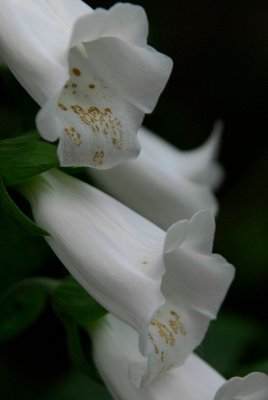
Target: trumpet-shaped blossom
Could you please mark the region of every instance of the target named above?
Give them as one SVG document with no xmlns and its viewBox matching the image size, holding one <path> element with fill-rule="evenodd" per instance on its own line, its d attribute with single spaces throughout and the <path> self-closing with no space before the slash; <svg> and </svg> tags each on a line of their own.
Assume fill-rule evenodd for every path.
<svg viewBox="0 0 268 400">
<path fill-rule="evenodd" d="M 123 163 L 109 170 L 89 170 L 89 174 L 107 191 L 121 201 L 164 229 L 168 227 L 179 219 L 189 218 L 198 210 L 206 208 L 216 213 L 218 207 L 216 199 L 212 192 L 220 183 L 223 173 L 222 169 L 215 160 L 218 147 L 221 129 L 221 123 L 217 122 L 209 139 L 200 147 L 191 151 L 181 151 L 143 127 L 139 130 L 138 135 L 142 149 L 138 159 Z"/>
<path fill-rule="evenodd" d="M 158 375 L 174 366 L 182 364 L 195 347 L 202 341 L 209 323 L 215 316 L 232 280 L 234 272 L 233 268 L 223 257 L 211 253 L 215 227 L 214 219 L 210 211 L 200 211 L 189 220 L 182 220 L 173 225 L 165 232 L 155 225 L 117 201 L 87 184 L 56 170 L 51 170 L 22 185 L 21 190 L 30 201 L 36 221 L 51 234 L 45 239 L 70 272 L 91 295 L 102 305 L 134 328 L 139 334 L 141 352 L 147 361 L 141 365 L 133 366 L 133 377 L 137 385 L 149 383 Z"/>
<path fill-rule="evenodd" d="M 142 363 L 143 357 L 138 350 L 138 337 L 135 331 L 112 315 L 108 314 L 97 324 L 91 333 L 93 344 L 93 356 L 98 369 L 103 379 L 115 400 L 236 400 L 268 400 L 268 376 L 261 373 L 252 373 L 243 378 L 233 378 L 226 382 L 225 379 L 207 364 L 194 354 L 189 355 L 184 365 L 178 368 L 175 368 L 167 372 L 153 382 L 148 386 L 139 389 L 132 384 L 130 376 L 132 363 Z"/>
<path fill-rule="evenodd" d="M 89 166 L 99 168 L 108 168 L 124 160 L 137 156 L 140 148 L 136 134 L 145 113 L 151 112 L 168 79 L 172 66 L 172 60 L 147 45 L 148 24 L 146 16 L 142 7 L 119 3 L 108 10 L 100 9 L 94 10 L 79 0 L 2 0 L 0 14 L 0 51 L 1 55 L 16 77 L 41 108 L 37 118 L 37 126 L 42 137 L 51 142 L 59 139 L 58 154 L 62 166 Z"/>
</svg>

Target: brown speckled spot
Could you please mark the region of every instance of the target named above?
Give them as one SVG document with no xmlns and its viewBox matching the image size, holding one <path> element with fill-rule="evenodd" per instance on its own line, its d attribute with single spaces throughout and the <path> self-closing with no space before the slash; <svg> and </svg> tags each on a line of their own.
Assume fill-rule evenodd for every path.
<svg viewBox="0 0 268 400">
<path fill-rule="evenodd" d="M 95 88 L 95 84 L 91 84 L 93 83 L 89 84 L 88 86 L 90 89 L 94 89 Z"/>
<path fill-rule="evenodd" d="M 158 347 L 154 344 L 154 350 L 157 355 L 159 352 L 159 351 Z"/>
<path fill-rule="evenodd" d="M 81 71 L 77 68 L 76 67 L 72 68 L 72 73 L 76 76 L 80 76 L 81 75 Z"/>
<path fill-rule="evenodd" d="M 102 111 L 96 106 L 92 106 L 87 109 L 83 107 L 78 104 L 71 105 L 72 111 L 77 114 L 82 122 L 87 125 L 91 127 L 93 133 L 98 133 L 100 132 L 106 136 L 110 135 L 111 142 L 117 149 L 121 149 L 123 146 L 123 142 L 122 138 L 123 136 L 123 132 L 121 128 L 121 124 L 119 120 L 113 116 L 111 109 L 107 107 Z"/>
<path fill-rule="evenodd" d="M 148 333 L 148 337 L 151 342 L 155 341 L 154 340 L 153 335 L 150 333 Z"/>
<path fill-rule="evenodd" d="M 174 311 L 169 312 L 174 319 L 173 320 L 169 320 L 169 325 L 173 332 L 176 334 L 179 332 L 183 335 L 185 336 L 186 335 L 186 331 L 183 324 L 180 319 L 180 316 Z"/>
<path fill-rule="evenodd" d="M 80 146 L 81 144 L 81 136 L 79 132 L 72 126 L 69 128 L 65 128 L 64 131 L 65 133 L 75 146 Z"/>
<path fill-rule="evenodd" d="M 65 104 L 59 103 L 58 102 L 58 106 L 61 110 L 66 111 L 68 110 L 67 106 L 63 105 Z"/>
<path fill-rule="evenodd" d="M 168 329 L 166 325 L 154 319 L 154 320 L 151 321 L 151 325 L 155 327 L 157 330 L 161 338 L 163 338 L 168 345 L 173 346 L 175 345 L 175 339 L 173 333 Z"/>
<path fill-rule="evenodd" d="M 103 164 L 104 152 L 103 150 L 96 150 L 92 160 L 94 166 L 99 166 Z"/>
</svg>

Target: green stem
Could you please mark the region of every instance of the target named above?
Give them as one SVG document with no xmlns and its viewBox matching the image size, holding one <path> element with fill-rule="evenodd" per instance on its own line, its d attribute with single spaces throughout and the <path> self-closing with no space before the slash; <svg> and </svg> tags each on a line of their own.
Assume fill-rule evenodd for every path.
<svg viewBox="0 0 268 400">
<path fill-rule="evenodd" d="M 50 294 L 54 292 L 61 282 L 61 281 L 52 278 L 42 277 L 39 277 L 35 278 L 31 278 L 23 280 L 13 286 L 6 291 L 0 299 L 1 302 L 5 297 L 10 295 L 18 290 L 23 289 L 34 288 L 38 288 L 44 291 L 48 294 Z"/>
</svg>

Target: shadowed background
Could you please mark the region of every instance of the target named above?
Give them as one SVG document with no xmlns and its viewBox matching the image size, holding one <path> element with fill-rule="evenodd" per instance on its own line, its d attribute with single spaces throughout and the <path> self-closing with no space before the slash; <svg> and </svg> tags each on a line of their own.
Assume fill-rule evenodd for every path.
<svg viewBox="0 0 268 400">
<path fill-rule="evenodd" d="M 268 112 L 268 5 L 266 1 L 230 0 L 219 2 L 205 0 L 157 1 L 135 1 L 144 7 L 149 19 L 150 27 L 149 44 L 173 58 L 174 66 L 171 78 L 153 114 L 145 118 L 145 125 L 182 149 L 189 149 L 200 145 L 208 136 L 215 120 L 221 118 L 225 123 L 220 158 L 226 172 L 226 180 L 218 194 L 220 205 L 220 212 L 218 216 L 215 249 L 235 265 L 237 272 L 236 278 L 217 321 L 213 323 L 206 340 L 197 352 L 227 376 L 249 372 L 254 369 L 268 371 L 267 319 L 263 310 L 267 302 L 268 262 L 267 193 L 268 160 L 267 153 Z M 92 383 L 82 374 L 72 369 L 67 353 L 63 327 L 51 310 L 47 309 L 35 324 L 21 336 L 10 341 L 1 348 L 0 369 L 0 394 L 3 399 L 24 399 L 59 400 L 110 399 L 104 389 Z M 64 277 L 65 271 L 41 239 L 27 237 L 7 222 L 3 214 L 0 229 L 0 260 L 1 264 L 0 281 L 1 291 L 22 278 L 39 274 Z M 33 115 L 38 109 L 16 82 L 7 72 L 2 71 L 0 78 L 1 97 L 0 120 L 0 132 L 2 137 L 19 134 L 33 128 Z M 88 1 L 92 7 L 110 7 L 115 1 Z"/>
</svg>

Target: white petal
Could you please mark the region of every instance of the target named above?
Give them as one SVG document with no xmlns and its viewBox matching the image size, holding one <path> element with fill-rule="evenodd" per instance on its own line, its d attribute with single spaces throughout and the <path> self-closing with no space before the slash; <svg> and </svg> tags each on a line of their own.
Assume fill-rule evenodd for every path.
<svg viewBox="0 0 268 400">
<path fill-rule="evenodd" d="M 38 8 L 42 4 L 48 8 L 46 9 L 51 9 L 58 19 L 62 21 L 65 25 L 67 30 L 71 30 L 72 25 L 76 22 L 76 20 L 83 16 L 87 15 L 94 10 L 90 7 L 81 0 L 38 0 Z M 26 2 L 37 3 L 35 0 L 22 0 Z M 10 0 L 13 1 L 15 0 Z"/>
<path fill-rule="evenodd" d="M 182 152 L 144 128 L 140 128 L 138 137 L 142 146 L 142 150 L 137 160 L 130 161 L 105 171 L 89 170 L 88 173 L 106 190 L 121 201 L 164 229 L 168 227 L 179 219 L 189 218 L 200 209 L 208 209 L 216 214 L 218 207 L 217 202 L 209 187 L 215 187 L 220 181 L 222 175 L 220 166 L 214 160 L 219 139 L 220 124 L 216 124 L 210 139 L 199 149 L 188 152 Z"/>
<path fill-rule="evenodd" d="M 133 365 L 132 369 L 133 379 L 137 385 L 146 385 L 163 372 L 182 364 L 195 347 L 199 345 L 204 336 L 210 320 L 214 319 L 233 277 L 233 267 L 219 256 L 211 254 L 211 250 L 215 227 L 213 217 L 209 211 L 202 211 L 194 215 L 190 221 L 181 221 L 171 227 L 166 234 L 159 228 L 120 203 L 83 182 L 55 170 L 47 172 L 36 178 L 31 183 L 22 185 L 22 190 L 32 203 L 33 211 L 36 221 L 52 235 L 46 238 L 53 250 L 70 272 L 91 295 L 105 307 L 134 328 L 140 335 L 140 349 L 145 361 L 140 365 Z"/>
<path fill-rule="evenodd" d="M 164 374 L 153 382 L 148 386 L 139 389 L 133 385 L 130 379 L 128 369 L 130 364 L 142 362 L 142 357 L 138 349 L 138 336 L 132 329 L 112 315 L 106 315 L 95 327 L 91 333 L 93 345 L 93 354 L 94 360 L 101 375 L 108 388 L 112 394 L 114 399 L 143 400 L 173 400 L 177 399 L 188 400 L 212 400 L 214 395 L 217 390 L 225 381 L 219 374 L 199 358 L 193 354 L 190 355 L 183 366 L 172 370 Z"/>
<path fill-rule="evenodd" d="M 52 132 L 57 135 L 60 131 L 58 154 L 62 166 L 89 166 L 100 168 L 107 168 L 118 162 L 137 156 L 139 147 L 136 134 L 144 114 L 132 105 L 115 94 L 102 78 L 102 74 L 98 70 L 97 66 L 92 66 L 89 58 L 75 47 L 70 54 L 70 78 L 63 89 L 60 96 L 55 99 L 51 99 L 40 112 L 37 119 L 37 123 L 40 133 L 48 140 L 56 140 L 56 136 L 52 137 Z"/>
<path fill-rule="evenodd" d="M 166 300 L 165 304 L 156 311 L 145 333 L 141 337 L 140 348 L 143 354 L 148 356 L 148 366 L 145 374 L 140 383 L 142 385 L 147 385 L 160 374 L 176 366 L 182 365 L 190 353 L 200 344 L 204 337 L 210 321 L 214 319 L 232 280 L 234 274 L 233 267 L 220 256 L 211 254 L 211 250 L 215 227 L 214 219 L 209 211 L 200 211 L 189 221 L 181 221 L 171 227 L 167 234 L 165 246 L 165 263 L 166 271 L 163 277 L 161 289 Z M 143 372 L 141 367 L 135 366 L 132 371 L 135 376 L 135 382 L 138 382 L 137 371 Z M 176 230 L 178 240 L 176 244 Z"/>
<path fill-rule="evenodd" d="M 218 391 L 214 399 L 215 400 L 237 400 L 235 399 L 244 400 L 268 400 L 268 375 L 261 373 L 255 372 L 250 374 L 243 378 L 233 378 L 223 385 Z"/>
<path fill-rule="evenodd" d="M 161 255 L 164 241 L 164 232 L 154 225 L 120 203 L 83 182 L 55 170 L 43 174 L 26 187 L 26 183 L 21 189 L 30 200 L 36 221 L 52 235 L 47 238 L 48 243 L 69 271 L 92 296 L 106 308 L 131 325 L 138 331 L 142 331 L 154 313 L 165 301 L 160 289 L 162 276 L 164 269 Z"/>
<path fill-rule="evenodd" d="M 224 176 L 223 168 L 215 161 L 218 154 L 223 125 L 222 121 L 216 121 L 212 132 L 209 138 L 203 145 L 196 149 L 187 151 L 180 151 L 177 157 L 177 168 L 181 171 L 182 175 L 194 182 L 205 185 L 214 190 L 221 184 Z"/>
<path fill-rule="evenodd" d="M 162 169 L 163 165 L 159 164 L 155 165 L 146 157 L 142 147 L 142 151 L 138 159 L 117 166 L 111 169 L 103 171 L 95 170 L 90 170 L 89 174 L 100 186 L 103 189 L 136 211 L 161 227 L 161 228 L 166 229 L 175 222 L 180 219 L 189 218 L 197 211 L 201 209 L 210 209 L 215 214 L 218 208 L 216 200 L 214 196 L 208 188 L 194 183 L 179 175 L 174 177 Z"/>
<path fill-rule="evenodd" d="M 67 50 L 71 35 L 71 26 L 66 25 L 64 19 L 60 18 L 58 13 L 59 9 L 63 7 L 63 1 L 48 1 L 42 0 L 38 1 L 24 0 L 4 0 L 1 2 L 0 21 L 0 31 L 1 53 L 6 63 L 20 82 L 39 105 L 44 104 L 47 99 L 52 96 L 60 90 L 67 78 L 66 72 L 68 72 L 63 61 Z"/>
<path fill-rule="evenodd" d="M 141 7 L 124 4 L 119 4 L 108 10 L 98 9 L 94 11 L 81 1 L 45 0 L 36 1 L 26 0 L 3 0 L 2 9 L 0 13 L 0 29 L 1 51 L 5 61 L 20 82 L 42 108 L 37 117 L 37 126 L 43 138 L 52 141 L 59 139 L 58 155 L 62 166 L 89 166 L 97 168 L 108 168 L 122 161 L 136 157 L 141 150 L 136 135 L 145 112 L 151 112 L 170 75 L 172 64 L 171 60 L 146 45 L 148 26 L 146 15 Z"/>
<path fill-rule="evenodd" d="M 147 21 L 143 8 L 134 6 L 119 4 L 108 11 L 100 9 L 80 19 L 76 22 L 71 43 L 72 48 L 70 52 L 69 63 L 69 72 L 70 78 L 63 89 L 53 98 L 45 106 L 38 115 L 37 124 L 41 134 L 46 140 L 54 140 L 58 137 L 60 141 L 58 152 L 61 166 L 88 166 L 98 168 L 109 168 L 125 160 L 137 157 L 140 147 L 136 134 L 145 112 L 151 112 L 154 107 L 171 71 L 172 63 L 169 58 L 144 45 L 147 34 Z M 51 135 L 52 130 L 56 132 L 57 137 Z"/>
<path fill-rule="evenodd" d="M 144 360 L 138 349 L 138 335 L 127 325 L 109 313 L 90 331 L 93 344 L 93 357 L 99 371 L 103 379 L 115 400 L 127 399 L 130 400 L 172 400 L 176 399 L 191 400 L 267 400 L 268 396 L 268 375 L 261 373 L 252 373 L 243 378 L 233 378 L 227 382 L 216 371 L 194 354 L 190 355 L 182 367 L 172 369 L 153 382 L 148 386 L 139 389 L 133 385 L 129 376 L 129 365 L 136 363 L 140 363 Z"/>
<path fill-rule="evenodd" d="M 109 9 L 109 11 L 99 8 L 95 9 L 94 17 L 89 16 L 85 16 L 78 21 L 74 28 L 70 46 L 73 47 L 82 42 L 90 42 L 100 38 L 101 37 L 114 37 L 133 44 L 142 45 L 146 45 L 148 33 L 148 21 L 143 8 L 139 6 L 135 6 L 131 4 L 126 4 L 118 3 Z"/>
<path fill-rule="evenodd" d="M 134 363 L 139 364 L 144 360 L 138 349 L 138 335 L 127 325 L 110 314 L 101 319 L 90 332 L 93 344 L 93 357 L 100 374 L 115 400 L 120 400 L 124 399 L 133 400 L 174 400 L 178 399 L 187 400 L 268 400 L 268 375 L 261 373 L 252 373 L 243 378 L 233 378 L 227 382 L 216 371 L 194 354 L 190 355 L 182 367 L 172 369 L 157 379 L 148 386 L 139 389 L 133 385 L 129 376 L 129 365 Z"/>
<path fill-rule="evenodd" d="M 141 7 L 128 4 L 118 4 L 107 11 L 102 9 L 97 9 L 94 14 L 90 14 L 78 20 L 75 26 L 71 42 L 71 47 L 76 46 L 80 43 L 84 44 L 89 55 L 90 61 L 90 66 L 94 73 L 99 72 L 107 85 L 115 91 L 115 93 L 145 112 L 151 112 L 156 104 L 158 98 L 164 87 L 172 69 L 172 60 L 168 57 L 156 51 L 152 48 L 146 45 L 146 41 L 148 30 L 148 22 L 144 11 Z"/>
<path fill-rule="evenodd" d="M 217 156 L 223 125 L 221 121 L 216 121 L 212 132 L 208 140 L 203 145 L 196 149 L 187 151 L 182 151 L 176 148 L 172 145 L 143 127 L 139 130 L 139 138 L 145 152 L 153 159 L 155 154 L 158 154 L 158 162 L 162 164 L 166 171 L 169 171 L 169 174 L 175 176 L 180 175 L 196 183 L 205 185 L 209 187 L 213 188 L 219 184 L 222 178 L 222 168 L 214 161 Z"/>
</svg>

